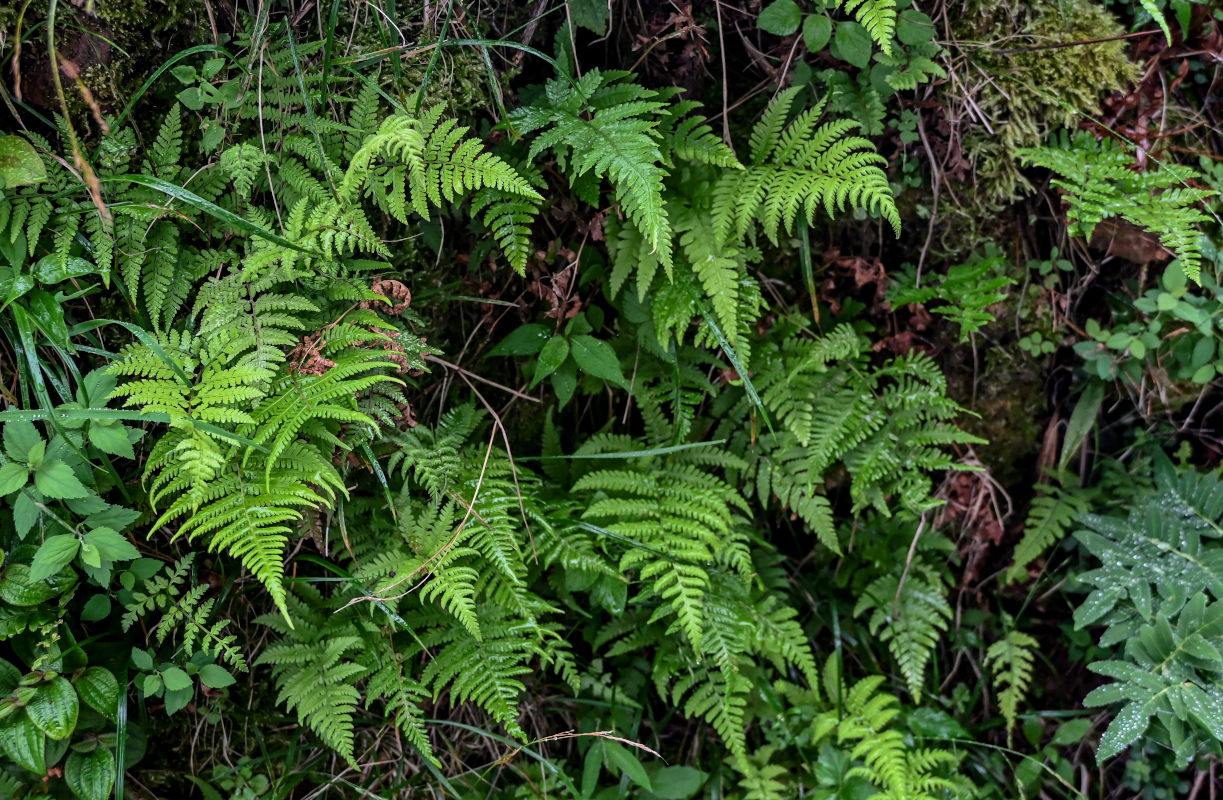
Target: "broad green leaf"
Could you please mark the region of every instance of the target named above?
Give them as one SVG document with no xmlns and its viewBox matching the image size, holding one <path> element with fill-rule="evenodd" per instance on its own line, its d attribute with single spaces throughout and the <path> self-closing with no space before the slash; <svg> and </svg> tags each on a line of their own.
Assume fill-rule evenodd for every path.
<svg viewBox="0 0 1223 800">
<path fill-rule="evenodd" d="M 1064 746 L 1078 743 L 1084 739 L 1092 727 L 1092 720 L 1088 718 L 1081 718 L 1068 721 L 1058 726 L 1050 742 L 1054 746 Z"/>
<path fill-rule="evenodd" d="M 23 137 L 16 135 L 0 136 L 0 189 L 37 184 L 47 179 L 45 165 L 31 143 Z"/>
<path fill-rule="evenodd" d="M 118 706 L 121 695 L 121 689 L 115 676 L 107 669 L 96 666 L 91 666 L 72 681 L 80 698 L 84 703 L 112 721 L 117 720 Z"/>
<path fill-rule="evenodd" d="M 200 682 L 212 689 L 221 689 L 234 684 L 235 680 L 231 673 L 223 667 L 217 664 L 209 664 L 200 668 L 199 675 Z"/>
<path fill-rule="evenodd" d="M 91 274 L 96 274 L 100 271 L 96 265 L 82 258 L 75 256 L 61 257 L 53 253 L 42 258 L 34 265 L 34 274 L 40 284 L 51 284 Z"/>
<path fill-rule="evenodd" d="M 802 11 L 794 0 L 775 0 L 761 11 L 757 21 L 758 26 L 763 30 L 774 35 L 787 36 L 797 31 L 802 20 Z"/>
<path fill-rule="evenodd" d="M 552 387 L 556 394 L 558 408 L 564 408 L 572 397 L 577 387 L 577 368 L 573 360 L 568 360 L 555 372 L 551 376 Z"/>
<path fill-rule="evenodd" d="M 935 29 L 934 24 L 930 17 L 918 10 L 910 8 L 903 11 L 897 17 L 896 36 L 904 45 L 911 45 L 920 44 L 932 41 L 935 35 Z"/>
<path fill-rule="evenodd" d="M 656 771 L 651 778 L 652 793 L 663 800 L 686 800 L 696 795 L 706 778 L 706 774 L 692 767 L 686 766 L 668 766 Z"/>
<path fill-rule="evenodd" d="M 634 782 L 648 791 L 652 791 L 652 785 L 648 775 L 639 759 L 625 747 L 614 741 L 604 740 L 605 751 L 609 761 Z"/>
<path fill-rule="evenodd" d="M 16 764 L 40 776 L 46 773 L 45 752 L 45 734 L 30 719 L 25 710 L 20 710 L 0 721 L 0 748 Z"/>
<path fill-rule="evenodd" d="M 823 50 L 829 43 L 832 33 L 832 20 L 824 14 L 811 14 L 803 20 L 803 39 L 809 51 L 814 54 Z"/>
<path fill-rule="evenodd" d="M 603 769 L 604 755 L 603 740 L 598 740 L 592 744 L 585 754 L 584 761 L 580 795 L 584 798 L 592 798 L 598 786 L 598 778 Z"/>
<path fill-rule="evenodd" d="M 131 660 L 134 666 L 138 669 L 147 671 L 154 669 L 154 662 L 152 656 L 148 651 L 134 647 L 131 654 Z"/>
<path fill-rule="evenodd" d="M 1097 381 L 1091 381 L 1083 392 L 1071 415 L 1066 431 L 1061 455 L 1058 466 L 1059 471 L 1064 469 L 1094 427 L 1104 396 L 1104 383 Z"/>
<path fill-rule="evenodd" d="M 145 675 L 141 686 L 142 690 L 147 697 L 154 697 L 160 694 L 163 688 L 163 682 L 160 673 L 151 673 Z"/>
<path fill-rule="evenodd" d="M 49 737 L 56 740 L 62 740 L 69 736 L 75 728 L 79 709 L 79 703 L 76 691 L 70 682 L 62 676 L 58 676 L 38 687 L 37 693 L 26 708 L 31 720 Z"/>
<path fill-rule="evenodd" d="M 52 582 L 45 580 L 32 580 L 30 576 L 30 567 L 23 564 L 10 564 L 4 570 L 3 576 L 0 580 L 0 599 L 15 606 L 36 606 L 60 594 L 72 583 L 72 579 L 52 585 Z"/>
<path fill-rule="evenodd" d="M 872 50 L 872 39 L 866 29 L 861 25 L 855 22 L 842 20 L 838 21 L 833 39 L 832 53 L 834 57 L 841 59 L 860 69 L 865 69 L 870 62 Z"/>
<path fill-rule="evenodd" d="M 517 328 L 498 344 L 489 350 L 487 356 L 516 356 L 533 355 L 540 352 L 546 343 L 550 341 L 551 329 L 543 325 L 535 323 L 530 323 Z"/>
<path fill-rule="evenodd" d="M 551 338 L 544 346 L 539 354 L 531 384 L 532 388 L 545 378 L 555 372 L 568 358 L 570 350 L 570 344 L 563 336 L 557 335 Z"/>
<path fill-rule="evenodd" d="M 570 342 L 570 350 L 574 360 L 579 368 L 597 378 L 609 381 L 621 386 L 626 386 L 627 382 L 620 368 L 619 360 L 611 346 L 607 343 L 588 335 L 575 335 Z"/>
<path fill-rule="evenodd" d="M 125 426 L 118 424 L 105 425 L 98 422 L 91 422 L 88 429 L 88 436 L 90 443 L 105 453 L 131 459 L 136 456 L 128 436 L 128 430 Z"/>
<path fill-rule="evenodd" d="M 47 338 L 52 344 L 60 348 L 71 351 L 72 346 L 69 340 L 69 333 L 64 318 L 64 308 L 54 295 L 41 289 L 34 289 L 27 297 L 27 309 L 36 326 Z"/>
<path fill-rule="evenodd" d="M 109 527 L 99 527 L 84 535 L 85 543 L 96 547 L 102 558 L 111 561 L 125 561 L 134 559 L 139 557 L 139 551 L 128 539 Z"/>
<path fill-rule="evenodd" d="M 116 769 L 114 756 L 110 749 L 103 747 L 97 747 L 86 754 L 74 751 L 69 754 L 64 767 L 64 777 L 69 787 L 80 800 L 105 800 L 109 797 L 116 778 Z"/>
<path fill-rule="evenodd" d="M 81 612 L 81 620 L 88 622 L 92 622 L 104 619 L 111 613 L 112 605 L 110 598 L 106 595 L 102 594 L 95 594 L 86 602 Z"/>
<path fill-rule="evenodd" d="M 22 677 L 22 673 L 13 664 L 6 660 L 0 658 L 0 697 L 9 695 L 18 685 Z"/>
<path fill-rule="evenodd" d="M 72 470 L 66 463 L 57 459 L 48 459 L 35 472 L 34 480 L 36 488 L 45 496 L 51 498 L 64 499 L 86 497 L 90 491 L 81 483 Z"/>
<path fill-rule="evenodd" d="M 185 708 L 194 696 L 194 690 L 189 687 L 184 689 L 170 690 L 168 688 L 164 696 L 165 704 L 165 708 L 167 715 L 172 715 Z"/>
<path fill-rule="evenodd" d="M 36 286 L 34 279 L 30 276 L 6 266 L 0 266 L 0 310 L 25 294 Z"/>
<path fill-rule="evenodd" d="M 609 18 L 609 3 L 605 0 L 568 0 L 568 10 L 574 24 L 585 28 L 601 36 L 606 35 Z"/>
<path fill-rule="evenodd" d="M 8 463 L 0 467 L 0 497 L 8 495 L 24 486 L 29 480 L 28 470 L 24 465 L 16 463 Z"/>
<path fill-rule="evenodd" d="M 86 541 L 81 543 L 80 554 L 83 564 L 96 569 L 101 567 L 102 559 L 101 555 L 97 547 L 91 543 Z"/>
<path fill-rule="evenodd" d="M 29 577 L 31 581 L 40 581 L 56 574 L 74 559 L 80 546 L 80 542 L 76 535 L 69 534 L 50 536 L 42 543 L 34 557 L 30 566 Z"/>
<path fill-rule="evenodd" d="M 42 440 L 38 430 L 31 421 L 9 421 L 4 424 L 3 431 L 3 440 L 5 452 L 10 458 L 23 462 L 27 461 L 31 449 Z"/>
<path fill-rule="evenodd" d="M 162 678 L 167 690 L 172 691 L 178 691 L 191 688 L 192 684 L 191 678 L 186 672 L 179 668 L 174 666 L 170 666 L 162 672 Z"/>
<path fill-rule="evenodd" d="M 23 540 L 38 521 L 41 511 L 36 503 L 27 492 L 24 491 L 17 495 L 13 503 L 13 519 L 14 527 L 19 537 Z"/>
</svg>

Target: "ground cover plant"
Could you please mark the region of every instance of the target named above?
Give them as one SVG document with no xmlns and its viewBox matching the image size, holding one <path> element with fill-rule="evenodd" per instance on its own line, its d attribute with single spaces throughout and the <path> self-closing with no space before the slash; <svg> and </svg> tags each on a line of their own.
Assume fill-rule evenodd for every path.
<svg viewBox="0 0 1223 800">
<path fill-rule="evenodd" d="M 1003 3 L 866 0 L 311 2 L 28 2 L 0 11 L 0 797 L 111 798 L 842 798 L 1213 798 L 1223 786 L 1223 437 L 1220 433 L 1220 81 L 1223 10 L 1198 0 L 1015 0 Z"/>
</svg>

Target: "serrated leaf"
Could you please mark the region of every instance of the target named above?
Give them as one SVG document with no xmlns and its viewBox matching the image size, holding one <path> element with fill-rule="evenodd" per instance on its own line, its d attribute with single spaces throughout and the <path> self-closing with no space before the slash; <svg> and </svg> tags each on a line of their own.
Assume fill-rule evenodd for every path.
<svg viewBox="0 0 1223 800">
<path fill-rule="evenodd" d="M 209 664 L 200 668 L 198 675 L 201 682 L 206 686 L 213 689 L 221 689 L 233 685 L 236 681 L 232 674 L 223 667 L 217 664 Z"/>
<path fill-rule="evenodd" d="M 80 482 L 69 465 L 58 459 L 47 459 L 36 469 L 34 477 L 35 486 L 45 497 L 60 499 L 67 499 L 84 497 L 88 495 L 90 491 Z"/>
<path fill-rule="evenodd" d="M 29 480 L 28 470 L 24 465 L 16 463 L 8 463 L 0 467 L 0 497 L 8 495 L 24 486 Z"/>
<path fill-rule="evenodd" d="M 79 703 L 76 691 L 70 682 L 62 676 L 57 676 L 50 681 L 41 685 L 32 699 L 26 706 L 26 710 L 34 724 L 52 739 L 61 740 L 66 738 L 75 730 L 79 708 Z"/>
<path fill-rule="evenodd" d="M 12 510 L 14 527 L 19 538 L 24 539 L 38 521 L 41 514 L 41 510 L 31 496 L 26 492 L 22 492 L 15 497 Z"/>
<path fill-rule="evenodd" d="M 193 686 L 190 676 L 183 670 L 175 666 L 171 666 L 161 672 L 163 683 L 168 691 L 179 691 L 189 689 Z"/>
<path fill-rule="evenodd" d="M 139 551 L 128 539 L 109 527 L 102 526 L 86 533 L 84 537 L 85 544 L 95 547 L 102 558 L 111 561 L 125 561 L 134 559 L 139 557 Z"/>
<path fill-rule="evenodd" d="M 131 660 L 134 666 L 138 669 L 146 671 L 154 669 L 154 661 L 151 654 L 147 651 L 140 648 L 133 647 L 131 655 Z"/>
<path fill-rule="evenodd" d="M 95 423 L 90 423 L 88 431 L 88 437 L 91 444 L 106 453 L 130 459 L 135 457 L 133 448 L 128 436 L 128 429 L 121 424 L 103 425 Z"/>
<path fill-rule="evenodd" d="M 6 454 L 11 458 L 26 463 L 30 450 L 42 439 L 35 425 L 31 422 L 23 420 L 5 422 L 2 437 Z"/>
<path fill-rule="evenodd" d="M 1144 702 L 1131 702 L 1122 708 L 1110 724 L 1101 740 L 1097 753 L 1097 763 L 1101 764 L 1119 753 L 1144 734 L 1151 720 Z"/>
<path fill-rule="evenodd" d="M 30 566 L 29 577 L 30 581 L 41 581 L 56 574 L 74 559 L 80 546 L 80 541 L 75 535 L 67 534 L 48 537 L 39 548 L 34 557 Z"/>
</svg>

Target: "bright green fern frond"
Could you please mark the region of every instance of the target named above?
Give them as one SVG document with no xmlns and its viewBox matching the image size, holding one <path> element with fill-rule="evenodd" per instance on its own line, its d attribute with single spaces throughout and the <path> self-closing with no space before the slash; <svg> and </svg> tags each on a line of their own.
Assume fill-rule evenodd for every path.
<svg viewBox="0 0 1223 800">
<path fill-rule="evenodd" d="M 1000 710 L 1007 725 L 1007 743 L 1011 746 L 1013 729 L 1017 720 L 1018 708 L 1031 684 L 1037 641 L 1029 635 L 1017 630 L 1011 630 L 1000 640 L 990 646 L 985 655 L 985 663 L 991 672 Z"/>
</svg>

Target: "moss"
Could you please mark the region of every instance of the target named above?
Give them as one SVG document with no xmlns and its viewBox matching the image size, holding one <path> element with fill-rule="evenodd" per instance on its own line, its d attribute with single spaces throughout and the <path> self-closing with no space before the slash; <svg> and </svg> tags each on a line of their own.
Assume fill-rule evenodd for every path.
<svg viewBox="0 0 1223 800">
<path fill-rule="evenodd" d="M 955 15 L 953 33 L 969 56 L 969 68 L 962 70 L 963 80 L 949 88 L 954 92 L 966 85 L 977 85 L 961 119 L 988 121 L 988 127 L 979 121 L 963 133 L 964 149 L 976 166 L 975 175 L 979 198 L 990 207 L 1012 202 L 1030 188 L 1016 165 L 1015 150 L 1040 144 L 1053 129 L 1075 127 L 1085 116 L 1097 113 L 1104 97 L 1124 90 L 1139 74 L 1140 66 L 1128 57 L 1128 43 L 1123 40 L 1083 44 L 1071 44 L 1122 35 L 1125 30 L 1109 12 L 1089 0 L 1039 1 L 1015 6 L 990 0 L 969 0 L 964 13 Z"/>
</svg>

